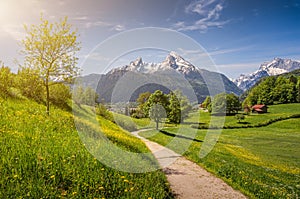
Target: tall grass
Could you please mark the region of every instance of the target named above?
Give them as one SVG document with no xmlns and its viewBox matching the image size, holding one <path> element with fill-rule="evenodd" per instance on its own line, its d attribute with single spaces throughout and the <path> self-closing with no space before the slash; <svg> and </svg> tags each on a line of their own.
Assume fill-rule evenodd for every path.
<svg viewBox="0 0 300 199">
<path fill-rule="evenodd" d="M 108 167 L 97 160 L 88 152 L 79 137 L 74 124 L 73 114 L 54 107 L 53 106 L 49 118 L 45 113 L 45 107 L 29 100 L 0 99 L 0 152 L 1 156 L 0 161 L 0 198 L 167 198 L 172 197 L 169 190 L 166 179 L 161 171 L 138 174 L 122 172 Z M 144 144 L 116 126 L 112 123 L 102 119 L 98 118 L 103 124 L 111 127 L 109 132 L 106 132 L 110 138 L 117 137 L 114 142 L 130 151 L 139 152 L 148 150 Z"/>
</svg>

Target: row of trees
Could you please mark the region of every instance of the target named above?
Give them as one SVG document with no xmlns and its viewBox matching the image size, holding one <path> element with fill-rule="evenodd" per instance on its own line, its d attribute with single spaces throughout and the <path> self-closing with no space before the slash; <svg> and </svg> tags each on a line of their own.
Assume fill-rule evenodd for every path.
<svg viewBox="0 0 300 199">
<path fill-rule="evenodd" d="M 224 113 L 229 114 L 237 113 L 241 108 L 241 104 L 239 99 L 238 96 L 237 96 L 232 93 L 228 94 L 224 93 L 222 93 L 215 95 L 213 99 L 209 96 L 207 96 L 203 103 L 201 105 L 202 107 L 207 109 L 210 113 L 216 114 L 220 114 Z"/>
<path fill-rule="evenodd" d="M 40 103 L 46 102 L 46 92 L 44 84 L 41 78 L 37 74 L 36 72 L 29 68 L 20 68 L 16 74 L 11 72 L 10 68 L 3 65 L 0 68 L 0 93 L 1 97 L 18 97 L 20 98 L 25 97 L 33 100 Z M 49 89 L 49 96 L 48 100 L 53 104 L 63 107 L 67 105 L 68 101 L 71 97 L 70 86 L 62 83 L 58 83 L 54 85 Z"/>
<path fill-rule="evenodd" d="M 268 104 L 268 105 L 280 103 L 291 103 L 300 102 L 300 77 L 296 77 L 292 75 L 292 76 L 288 77 L 280 76 L 277 77 L 273 76 L 265 78 L 263 81 L 256 86 L 251 89 L 248 94 L 245 100 L 244 101 L 244 106 L 251 106 L 255 104 Z"/>
<path fill-rule="evenodd" d="M 149 117 L 153 119 L 156 123 L 156 128 L 158 128 L 158 124 L 163 120 L 161 119 L 167 118 L 168 122 L 177 124 L 182 123 L 184 119 L 188 117 L 188 113 L 191 111 L 192 107 L 189 101 L 186 96 L 185 96 L 179 91 L 170 92 L 169 94 L 164 94 L 162 91 L 158 90 L 153 93 L 148 92 L 140 94 L 137 100 L 138 105 L 137 109 L 133 111 L 132 116 L 138 118 L 145 117 Z"/>
</svg>

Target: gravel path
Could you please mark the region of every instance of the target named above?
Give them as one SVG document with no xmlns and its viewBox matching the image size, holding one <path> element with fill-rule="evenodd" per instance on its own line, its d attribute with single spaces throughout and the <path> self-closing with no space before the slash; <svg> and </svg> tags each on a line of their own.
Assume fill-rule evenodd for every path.
<svg viewBox="0 0 300 199">
<path fill-rule="evenodd" d="M 224 198 L 237 199 L 244 199 L 246 198 L 243 194 L 229 186 L 222 180 L 214 176 L 198 165 L 167 148 L 156 143 L 148 140 L 137 134 L 143 130 L 139 131 L 132 132 L 132 134 L 144 141 L 147 146 L 152 152 L 158 161 L 164 172 L 165 173 L 170 184 L 170 186 L 176 198 L 183 199 L 211 199 L 209 198 L 218 199 Z"/>
</svg>

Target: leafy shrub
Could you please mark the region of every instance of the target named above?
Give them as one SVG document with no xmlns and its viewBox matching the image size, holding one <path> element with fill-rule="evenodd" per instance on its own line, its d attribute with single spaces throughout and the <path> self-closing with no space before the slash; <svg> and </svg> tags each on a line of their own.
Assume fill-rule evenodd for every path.
<svg viewBox="0 0 300 199">
<path fill-rule="evenodd" d="M 59 84 L 55 84 L 50 87 L 50 97 L 49 95 L 50 102 L 56 105 L 61 107 L 65 107 L 67 105 L 68 99 L 69 101 L 71 97 L 70 88 L 66 85 L 61 83 Z"/>
<path fill-rule="evenodd" d="M 9 95 L 9 91 L 13 84 L 13 74 L 11 72 L 9 67 L 6 67 L 2 65 L 0 68 L 0 95 L 5 96 Z"/>
<path fill-rule="evenodd" d="M 43 101 L 45 91 L 42 80 L 40 78 L 32 69 L 26 68 L 22 68 L 20 69 L 19 69 L 15 79 L 15 85 L 20 91 L 22 95 L 37 102 L 43 102 L 44 100 Z"/>
<path fill-rule="evenodd" d="M 111 112 L 106 108 L 104 104 L 101 103 L 97 105 L 95 111 L 96 109 L 96 114 L 101 116 L 106 119 L 110 121 L 115 122 L 114 119 L 114 118 Z"/>
</svg>

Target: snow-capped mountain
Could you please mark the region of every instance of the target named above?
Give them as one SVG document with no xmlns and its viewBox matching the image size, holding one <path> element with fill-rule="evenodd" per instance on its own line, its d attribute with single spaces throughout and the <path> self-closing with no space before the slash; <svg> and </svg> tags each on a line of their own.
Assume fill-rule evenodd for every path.
<svg viewBox="0 0 300 199">
<path fill-rule="evenodd" d="M 239 77 L 233 81 L 239 88 L 243 90 L 247 90 L 253 86 L 262 78 L 268 76 L 273 76 L 293 71 L 293 70 L 300 69 L 300 61 L 294 61 L 290 59 L 286 59 L 276 58 L 275 59 L 269 62 L 264 62 L 266 63 L 261 64 L 260 68 L 256 71 L 247 75 L 243 74 Z"/>
<path fill-rule="evenodd" d="M 191 63 L 183 58 L 175 52 L 170 52 L 165 59 L 160 63 L 147 63 L 143 61 L 141 57 L 138 58 L 127 65 L 113 69 L 106 74 L 102 75 L 98 83 L 97 92 L 101 98 L 103 98 L 106 102 L 110 102 L 115 86 L 116 85 L 120 86 L 119 82 L 125 75 L 135 80 L 135 82 L 141 82 L 140 88 L 133 94 L 131 100 L 135 100 L 140 93 L 148 91 L 153 92 L 158 89 L 168 93 L 170 90 L 187 90 L 187 86 L 192 88 L 197 98 L 198 102 L 202 102 L 206 96 L 216 94 L 225 91 L 229 93 L 241 94 L 241 90 L 231 81 L 224 75 L 219 73 L 197 68 Z M 126 90 L 130 87 L 131 81 L 122 83 L 122 90 Z M 146 79 L 151 79 L 152 82 L 158 82 L 157 84 L 149 84 L 143 85 Z M 159 85 L 161 81 L 163 85 Z M 120 97 L 119 101 L 123 100 Z"/>
<path fill-rule="evenodd" d="M 117 71 L 127 71 L 143 73 L 154 73 L 159 71 L 174 70 L 175 70 L 183 74 L 187 74 L 193 71 L 197 71 L 196 67 L 194 66 L 176 53 L 176 52 L 171 51 L 164 61 L 160 63 L 149 63 L 143 62 L 142 58 L 138 57 L 135 61 L 130 62 L 130 64 L 122 67 L 116 68 L 110 71 L 109 74 L 115 73 Z"/>
</svg>

